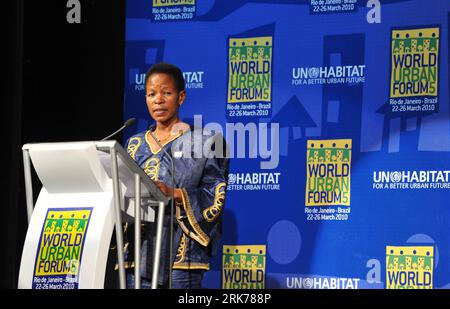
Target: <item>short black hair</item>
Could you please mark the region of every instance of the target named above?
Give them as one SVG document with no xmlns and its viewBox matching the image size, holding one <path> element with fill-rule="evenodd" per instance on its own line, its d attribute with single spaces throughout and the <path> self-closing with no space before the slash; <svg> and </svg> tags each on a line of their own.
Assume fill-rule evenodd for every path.
<svg viewBox="0 0 450 309">
<path fill-rule="evenodd" d="M 161 62 L 153 65 L 150 68 L 147 72 L 145 78 L 145 82 L 144 87 L 146 87 L 147 83 L 148 80 L 151 75 L 158 73 L 162 73 L 170 75 L 174 80 L 175 81 L 175 85 L 178 91 L 182 91 L 185 90 L 185 81 L 182 72 L 180 68 L 172 64 L 168 63 Z"/>
</svg>

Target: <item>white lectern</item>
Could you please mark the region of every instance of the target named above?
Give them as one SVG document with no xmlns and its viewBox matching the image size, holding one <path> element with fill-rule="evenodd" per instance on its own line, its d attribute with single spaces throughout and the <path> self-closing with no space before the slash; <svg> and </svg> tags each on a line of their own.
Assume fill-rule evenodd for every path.
<svg viewBox="0 0 450 309">
<path fill-rule="evenodd" d="M 164 210 L 169 201 L 120 145 L 115 141 L 101 141 L 99 142 L 88 142 L 29 144 L 23 146 L 23 153 L 27 209 L 29 225 L 23 250 L 18 283 L 18 288 L 52 289 L 103 288 L 110 242 L 114 225 L 116 229 L 116 236 L 119 270 L 120 288 L 126 288 L 123 246 L 122 211 L 135 218 L 135 244 L 141 244 L 141 220 L 155 222 L 154 207 L 158 207 L 155 254 L 152 277 L 152 287 L 156 289 L 161 251 L 161 240 Z M 43 186 L 34 207 L 30 158 Z M 135 245 L 135 287 L 140 288 L 140 245 Z"/>
</svg>

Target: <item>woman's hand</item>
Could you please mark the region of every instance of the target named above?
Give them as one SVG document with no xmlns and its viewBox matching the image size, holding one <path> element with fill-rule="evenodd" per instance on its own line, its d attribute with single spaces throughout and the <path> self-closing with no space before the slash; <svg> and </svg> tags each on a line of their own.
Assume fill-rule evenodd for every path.
<svg viewBox="0 0 450 309">
<path fill-rule="evenodd" d="M 158 181 L 155 181 L 155 183 L 160 190 L 161 190 L 164 195 L 170 198 L 172 197 L 172 188 L 168 186 L 162 182 Z M 182 202 L 182 193 L 180 189 L 176 188 L 175 189 L 174 194 L 173 194 L 175 201 L 180 202 Z"/>
</svg>

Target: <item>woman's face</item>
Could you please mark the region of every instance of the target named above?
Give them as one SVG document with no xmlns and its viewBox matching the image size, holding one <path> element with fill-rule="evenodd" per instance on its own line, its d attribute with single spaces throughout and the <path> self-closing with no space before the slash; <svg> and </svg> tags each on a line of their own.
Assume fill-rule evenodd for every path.
<svg viewBox="0 0 450 309">
<path fill-rule="evenodd" d="M 170 124 L 173 120 L 178 118 L 178 109 L 185 99 L 186 95 L 185 91 L 178 91 L 172 76 L 164 73 L 153 73 L 148 79 L 146 85 L 146 101 L 149 112 L 151 116 L 157 123 L 166 124 Z"/>
</svg>

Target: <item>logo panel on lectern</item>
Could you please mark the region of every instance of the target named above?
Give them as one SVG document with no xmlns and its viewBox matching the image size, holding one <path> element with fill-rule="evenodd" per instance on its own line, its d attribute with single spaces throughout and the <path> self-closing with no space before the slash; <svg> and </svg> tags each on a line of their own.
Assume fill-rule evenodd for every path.
<svg viewBox="0 0 450 309">
<path fill-rule="evenodd" d="M 79 274 L 84 244 L 90 219 L 92 212 L 92 208 L 72 208 L 70 209 L 48 209 L 41 233 L 37 252 L 32 285 L 32 289 L 77 289 L 79 281 Z"/>
</svg>

